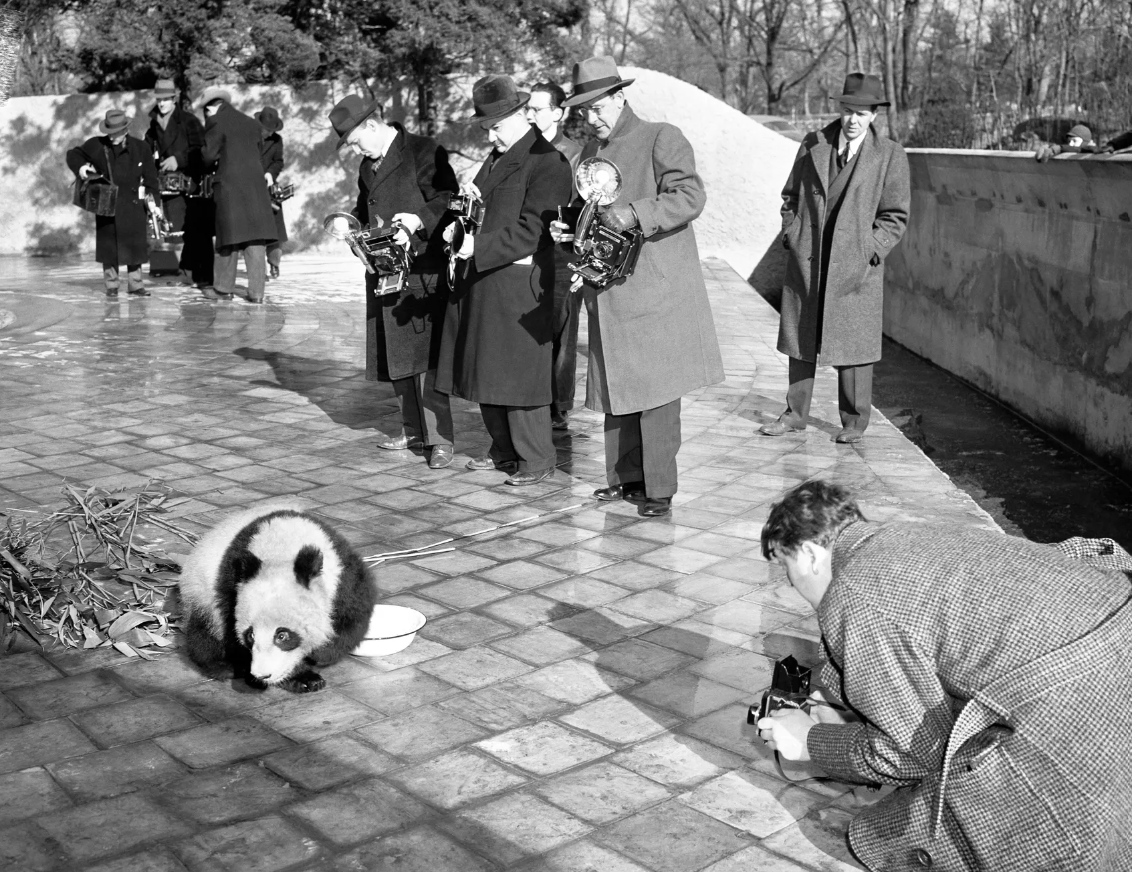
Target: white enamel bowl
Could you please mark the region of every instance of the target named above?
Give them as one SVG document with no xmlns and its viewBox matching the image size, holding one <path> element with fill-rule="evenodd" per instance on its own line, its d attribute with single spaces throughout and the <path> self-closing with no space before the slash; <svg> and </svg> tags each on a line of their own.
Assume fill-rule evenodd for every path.
<svg viewBox="0 0 1132 872">
<path fill-rule="evenodd" d="M 372 657 L 384 656 L 401 651 L 409 645 L 426 622 L 425 616 L 415 609 L 393 605 L 378 604 L 374 607 L 366 636 L 352 653 L 359 656 Z"/>
</svg>

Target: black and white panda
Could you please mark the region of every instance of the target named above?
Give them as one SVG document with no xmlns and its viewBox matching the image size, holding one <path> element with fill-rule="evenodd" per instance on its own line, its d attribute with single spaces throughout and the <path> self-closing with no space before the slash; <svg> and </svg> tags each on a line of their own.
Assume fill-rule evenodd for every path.
<svg viewBox="0 0 1132 872">
<path fill-rule="evenodd" d="M 258 690 L 274 685 L 299 693 L 316 691 L 325 687 L 325 680 L 311 668 L 329 666 L 357 646 L 366 633 L 375 601 L 375 591 L 363 562 L 343 538 L 318 519 L 297 508 L 273 504 L 247 510 L 227 518 L 204 535 L 183 565 L 180 582 L 188 655 L 200 667 L 213 675 L 227 665 Z"/>
</svg>

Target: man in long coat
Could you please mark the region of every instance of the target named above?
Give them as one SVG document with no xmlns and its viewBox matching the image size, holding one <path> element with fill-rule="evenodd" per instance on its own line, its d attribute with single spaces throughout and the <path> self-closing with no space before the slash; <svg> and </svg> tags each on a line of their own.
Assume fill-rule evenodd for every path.
<svg viewBox="0 0 1132 872">
<path fill-rule="evenodd" d="M 997 872 L 1115 872 L 1132 869 L 1132 671 L 1127 657 L 1132 641 L 1132 558 L 1111 540 L 1072 539 L 1053 547 L 994 532 L 924 523 L 867 523 L 846 489 L 817 480 L 798 486 L 772 507 L 762 534 L 763 555 L 784 565 L 791 584 L 815 608 L 829 660 L 821 669 L 822 699 L 847 703 L 856 717 L 844 717 L 822 704 L 804 712 L 785 708 L 758 722 L 760 733 L 786 759 L 809 760 L 833 776 L 849 782 L 895 785 L 897 790 L 858 814 L 849 827 L 849 841 L 857 857 L 871 870 L 993 870 Z"/>
<path fill-rule="evenodd" d="M 243 253 L 248 279 L 247 301 L 262 304 L 266 274 L 266 244 L 277 237 L 262 157 L 262 129 L 258 121 L 232 107 L 230 94 L 223 89 L 212 87 L 206 89 L 199 102 L 206 108 L 205 145 L 201 155 L 206 166 L 216 165 L 213 189 L 217 251 L 214 270 L 214 293 L 205 288 L 203 294 L 211 299 L 234 294 L 238 257 Z"/>
<path fill-rule="evenodd" d="M 110 109 L 100 124 L 101 136 L 93 137 L 68 151 L 66 158 L 68 166 L 77 177 L 84 180 L 100 175 L 118 187 L 115 213 L 111 216 L 96 215 L 96 260 L 102 265 L 106 296 L 117 297 L 119 289 L 119 264 L 126 263 L 128 294 L 140 296 L 149 296 L 141 275 L 141 264 L 149 260 L 147 235 L 148 209 L 144 197 L 139 195 L 139 189 L 144 187 L 146 193 L 156 196 L 159 191 L 158 176 L 151 151 L 141 139 L 128 135 L 130 120 L 122 110 Z"/>
<path fill-rule="evenodd" d="M 348 94 L 332 110 L 329 117 L 339 139 L 339 148 L 348 146 L 363 158 L 358 173 L 358 196 L 354 214 L 363 225 L 400 223 L 404 229 L 399 234 L 402 243 L 411 245 L 414 256 L 411 271 L 400 292 L 377 296 L 378 276 L 366 273 L 366 379 L 392 382 L 401 409 L 402 433 L 380 439 L 377 446 L 389 450 L 423 447 L 429 451 L 428 466 L 435 469 L 447 467 L 453 460 L 453 425 L 449 397 L 436 389 L 437 366 L 447 287 L 442 275 L 447 264 L 439 231 L 450 195 L 459 189 L 445 149 L 429 137 L 412 134 L 399 125 L 383 123 L 381 104 Z"/>
<path fill-rule="evenodd" d="M 724 380 L 722 362 L 692 223 L 707 202 L 703 184 L 696 171 L 693 149 L 679 129 L 669 124 L 641 121 L 627 103 L 624 88 L 634 80 L 622 80 L 612 59 L 597 56 L 574 65 L 572 94 L 564 106 L 582 106 L 598 137 L 583 149 L 581 161 L 597 156 L 617 165 L 624 181 L 620 196 L 601 215 L 602 224 L 618 232 L 639 226 L 645 238 L 634 273 L 599 290 L 583 286 L 590 325 L 586 407 L 604 413 L 607 487 L 594 492 L 602 500 L 626 499 L 639 503 L 644 516 L 667 515 L 678 486 L 676 456 L 681 443 L 680 424 L 681 397 L 692 390 Z"/>
<path fill-rule="evenodd" d="M 902 146 L 878 134 L 872 124 L 879 106 L 887 106 L 878 77 L 856 73 L 847 76 L 840 101 L 841 118 L 804 138 L 783 192 L 783 244 L 789 251 L 782 299 L 778 350 L 790 357 L 786 412 L 760 430 L 771 437 L 806 429 L 817 364 L 833 365 L 838 371 L 841 430 L 835 438 L 838 443 L 859 443 L 868 424 L 871 410 L 873 364 L 881 358 L 884 260 L 899 241 L 907 224 L 910 200 L 909 166 Z"/>
<path fill-rule="evenodd" d="M 515 486 L 528 486 L 552 476 L 557 459 L 551 431 L 551 328 L 553 309 L 554 253 L 547 226 L 559 206 L 570 198 L 571 176 L 569 161 L 530 126 L 522 110 L 529 98 L 508 76 L 490 75 L 478 80 L 473 89 L 474 116 L 495 146 L 473 181 L 484 203 L 483 225 L 475 235 L 467 235 L 458 254 L 457 283 L 449 298 L 438 370 L 438 389 L 480 404 L 482 417 L 492 441 L 488 455 L 470 460 L 468 469 L 504 469 L 512 473 L 506 483 Z"/>
<path fill-rule="evenodd" d="M 568 416 L 574 406 L 577 372 L 577 349 L 581 296 L 572 291 L 572 276 L 568 266 L 576 257 L 568 245 L 555 246 L 554 308 L 552 326 L 552 428 L 558 430 L 568 429 Z M 546 140 L 563 154 L 571 164 L 572 171 L 576 169 L 583 148 L 564 134 L 563 124 L 567 110 L 562 105 L 566 98 L 563 88 L 552 82 L 538 82 L 530 88 L 530 99 L 526 107 L 527 118 Z"/>
<path fill-rule="evenodd" d="M 284 151 L 283 142 L 280 132 L 285 127 L 275 107 L 264 107 L 255 117 L 263 129 L 263 139 L 261 145 L 264 170 L 269 178 L 268 184 L 269 188 L 278 183 L 284 167 Z M 282 253 L 282 243 L 288 240 L 284 217 L 282 202 L 272 199 L 271 203 L 275 222 L 276 238 L 266 246 L 266 252 L 270 279 L 279 278 Z"/>
</svg>

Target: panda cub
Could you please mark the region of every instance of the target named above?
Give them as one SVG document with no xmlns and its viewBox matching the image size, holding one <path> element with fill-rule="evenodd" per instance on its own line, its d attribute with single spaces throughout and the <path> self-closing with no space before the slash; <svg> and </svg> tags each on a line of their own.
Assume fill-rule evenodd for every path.
<svg viewBox="0 0 1132 872">
<path fill-rule="evenodd" d="M 186 618 L 187 653 L 194 663 L 211 674 L 229 666 L 252 687 L 260 689 L 275 685 L 300 694 L 325 688 L 325 680 L 311 668 L 330 665 L 355 648 L 365 636 L 375 602 L 375 591 L 363 562 L 346 541 L 323 522 L 301 510 L 276 504 L 243 511 L 221 522 L 198 542 L 183 566 L 179 585 Z"/>
</svg>

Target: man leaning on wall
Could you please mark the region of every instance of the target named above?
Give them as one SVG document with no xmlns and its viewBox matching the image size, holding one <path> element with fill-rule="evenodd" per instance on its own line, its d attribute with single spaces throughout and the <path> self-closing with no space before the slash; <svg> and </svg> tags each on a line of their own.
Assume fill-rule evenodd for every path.
<svg viewBox="0 0 1132 872">
<path fill-rule="evenodd" d="M 901 145 L 880 135 L 872 124 L 880 107 L 889 105 L 878 77 L 855 72 L 847 77 L 839 100 L 840 119 L 804 138 L 782 193 L 783 245 L 789 250 L 782 299 L 778 351 L 789 356 L 787 407 L 777 420 L 762 426 L 760 432 L 775 437 L 806 429 L 817 364 L 833 365 L 838 371 L 841 430 L 835 438 L 838 443 L 860 443 L 870 418 L 873 366 L 881 357 L 884 260 L 904 234 L 909 214 L 910 184 L 908 160 Z"/>
</svg>

